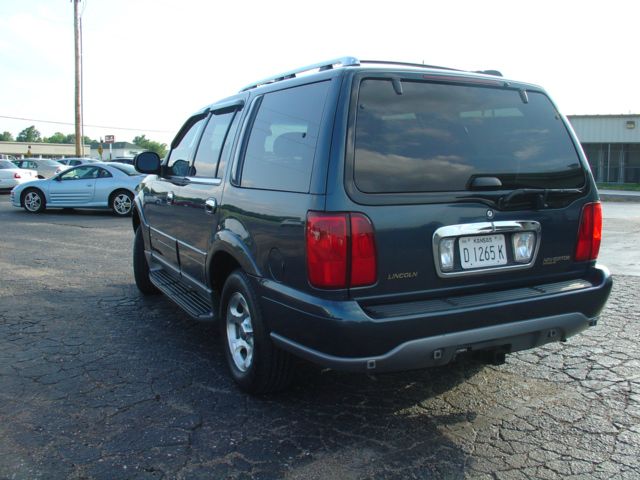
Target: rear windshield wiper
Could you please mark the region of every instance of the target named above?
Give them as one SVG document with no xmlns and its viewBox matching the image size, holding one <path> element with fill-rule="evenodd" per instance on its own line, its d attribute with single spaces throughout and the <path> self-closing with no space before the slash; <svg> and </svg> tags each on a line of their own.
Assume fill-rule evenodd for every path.
<svg viewBox="0 0 640 480">
<path fill-rule="evenodd" d="M 535 207 L 538 209 L 544 208 L 547 204 L 547 198 L 550 193 L 571 194 L 582 193 L 582 190 L 578 188 L 562 189 L 550 189 L 528 188 L 520 188 L 522 189 L 517 189 L 499 198 L 498 203 L 498 208 L 505 208 L 516 197 L 525 195 L 536 194 L 536 203 Z"/>
</svg>

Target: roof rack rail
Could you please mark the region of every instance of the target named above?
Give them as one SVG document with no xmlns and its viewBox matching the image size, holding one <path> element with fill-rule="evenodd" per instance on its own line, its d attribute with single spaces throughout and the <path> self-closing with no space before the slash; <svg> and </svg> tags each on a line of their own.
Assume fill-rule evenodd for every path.
<svg viewBox="0 0 640 480">
<path fill-rule="evenodd" d="M 478 73 L 488 75 L 503 77 L 502 73 L 499 71 L 494 69 L 490 69 L 488 70 L 484 70 L 474 71 L 474 73 Z"/>
<path fill-rule="evenodd" d="M 360 62 L 361 64 L 365 63 L 374 64 L 382 64 L 402 66 L 407 66 L 421 68 L 437 69 L 453 71 L 463 71 L 463 70 L 447 67 L 432 65 L 414 63 L 393 61 L 377 60 L 361 60 Z"/>
<path fill-rule="evenodd" d="M 341 57 L 299 68 L 260 80 L 246 86 L 239 91 L 242 92 L 264 85 L 296 77 L 298 74 L 314 70 L 322 71 L 332 69 L 336 66 L 348 67 L 349 66 L 356 66 L 360 65 L 360 61 L 354 57 Z"/>
</svg>

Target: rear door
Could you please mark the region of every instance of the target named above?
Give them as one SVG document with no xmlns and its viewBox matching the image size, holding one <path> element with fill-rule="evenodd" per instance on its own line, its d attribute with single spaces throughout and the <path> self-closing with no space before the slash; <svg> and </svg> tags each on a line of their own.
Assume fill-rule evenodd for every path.
<svg viewBox="0 0 640 480">
<path fill-rule="evenodd" d="M 469 292 L 536 283 L 585 271 L 586 265 L 572 262 L 581 211 L 589 193 L 588 173 L 562 118 L 544 92 L 530 87 L 517 88 L 497 79 L 373 73 L 355 77 L 352 94 L 345 185 L 351 210 L 365 213 L 374 224 L 378 263 L 378 280 L 375 285 L 352 290 L 358 298 L 385 294 L 400 299 L 422 298 L 453 291 Z M 335 207 L 344 208 L 339 198 Z"/>
<path fill-rule="evenodd" d="M 206 286 L 206 263 L 209 246 L 217 227 L 219 215 L 218 207 L 222 199 L 224 166 L 227 162 L 230 151 L 229 145 L 233 140 L 239 118 L 239 105 L 212 111 L 209 116 L 189 171 L 182 184 L 174 186 L 173 190 L 175 197 L 173 208 L 180 220 L 172 229 L 169 225 L 167 232 L 176 238 L 180 266 L 182 275 L 192 282 Z M 221 155 L 225 157 L 221 163 Z"/>
</svg>

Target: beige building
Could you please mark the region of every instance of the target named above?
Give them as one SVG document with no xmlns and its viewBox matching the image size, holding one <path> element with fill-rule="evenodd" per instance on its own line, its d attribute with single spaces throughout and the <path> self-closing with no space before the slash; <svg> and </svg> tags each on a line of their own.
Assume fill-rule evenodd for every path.
<svg viewBox="0 0 640 480">
<path fill-rule="evenodd" d="M 30 156 L 38 158 L 51 158 L 74 157 L 76 156 L 75 144 L 64 144 L 33 142 L 10 142 L 0 141 L 0 155 L 4 155 L 17 158 L 24 158 Z M 83 156 L 88 156 L 92 153 L 90 145 L 83 145 L 84 151 Z"/>
</svg>

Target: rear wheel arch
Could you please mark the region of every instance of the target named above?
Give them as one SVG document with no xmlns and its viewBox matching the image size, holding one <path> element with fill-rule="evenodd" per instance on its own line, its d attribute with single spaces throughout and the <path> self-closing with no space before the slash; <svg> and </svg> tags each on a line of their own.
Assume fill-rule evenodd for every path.
<svg viewBox="0 0 640 480">
<path fill-rule="evenodd" d="M 211 288 L 220 295 L 227 279 L 232 272 L 238 269 L 243 269 L 239 261 L 227 252 L 222 250 L 215 253 L 212 257 L 208 265 L 209 279 Z"/>
<path fill-rule="evenodd" d="M 241 237 L 229 230 L 222 230 L 216 233 L 213 245 L 211 250 L 213 254 L 207 266 L 209 271 L 211 271 L 212 262 L 216 255 L 220 253 L 225 253 L 232 257 L 247 274 L 260 277 L 262 274 L 250 250 Z"/>
</svg>

